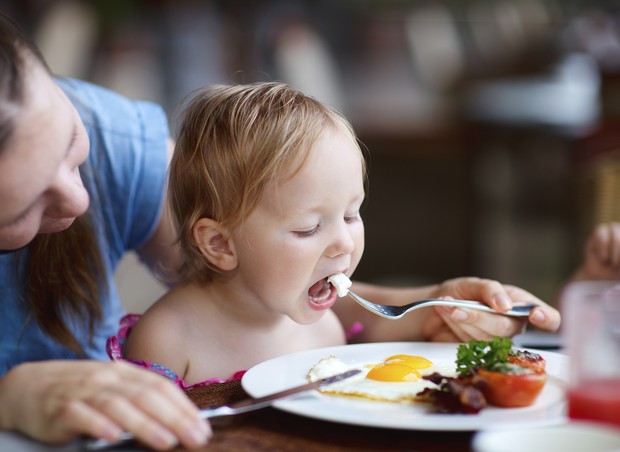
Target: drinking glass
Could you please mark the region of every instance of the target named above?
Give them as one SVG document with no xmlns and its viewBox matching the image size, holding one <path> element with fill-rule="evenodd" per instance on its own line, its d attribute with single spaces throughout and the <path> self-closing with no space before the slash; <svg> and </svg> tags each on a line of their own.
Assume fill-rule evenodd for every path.
<svg viewBox="0 0 620 452">
<path fill-rule="evenodd" d="M 620 281 L 581 281 L 570 284 L 566 289 L 561 300 L 564 340 L 570 360 L 569 385 L 567 394 L 569 418 L 611 424 L 620 427 Z"/>
</svg>

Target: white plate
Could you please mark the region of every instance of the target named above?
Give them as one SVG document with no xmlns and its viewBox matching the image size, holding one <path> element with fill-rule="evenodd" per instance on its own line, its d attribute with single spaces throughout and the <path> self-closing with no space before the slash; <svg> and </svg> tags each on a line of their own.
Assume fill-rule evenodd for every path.
<svg viewBox="0 0 620 452">
<path fill-rule="evenodd" d="M 502 431 L 482 431 L 475 434 L 473 441 L 473 449 L 477 452 L 547 452 L 552 451 L 575 452 L 607 452 L 620 451 L 620 429 L 598 424 L 572 421 L 564 425 Z"/>
<path fill-rule="evenodd" d="M 488 407 L 474 415 L 441 414 L 431 413 L 428 406 L 421 404 L 404 404 L 368 401 L 325 395 L 315 391 L 275 402 L 274 406 L 281 410 L 308 417 L 335 422 L 367 426 L 419 430 L 470 431 L 482 429 L 511 428 L 560 424 L 566 422 L 564 390 L 549 379 L 536 402 L 528 407 L 511 409 Z M 436 343 L 392 342 L 349 345 L 310 350 L 278 357 L 259 364 L 248 370 L 242 379 L 242 385 L 246 392 L 255 398 L 307 382 L 306 376 L 310 368 L 322 358 L 334 355 L 349 365 L 379 362 L 391 355 L 402 353 L 423 356 L 435 362 L 455 362 L 457 344 Z M 537 351 L 547 360 L 547 373 L 565 381 L 568 373 L 568 357 L 557 352 Z"/>
</svg>

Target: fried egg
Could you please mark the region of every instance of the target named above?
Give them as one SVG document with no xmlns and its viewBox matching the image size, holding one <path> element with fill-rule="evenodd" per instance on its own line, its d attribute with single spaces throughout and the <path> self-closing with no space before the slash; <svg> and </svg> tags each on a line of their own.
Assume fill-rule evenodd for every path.
<svg viewBox="0 0 620 452">
<path fill-rule="evenodd" d="M 310 369 L 307 376 L 309 381 L 314 381 L 347 371 L 352 368 L 358 368 L 363 371 L 350 378 L 318 389 L 322 393 L 332 395 L 363 398 L 376 401 L 395 402 L 416 402 L 417 394 L 426 388 L 437 388 L 436 384 L 421 377 L 437 372 L 447 376 L 456 376 L 456 369 L 453 362 L 433 362 L 421 356 L 398 354 L 386 358 L 382 361 L 377 363 L 365 363 L 354 365 L 348 365 L 338 358 L 332 355 L 322 359 Z"/>
</svg>

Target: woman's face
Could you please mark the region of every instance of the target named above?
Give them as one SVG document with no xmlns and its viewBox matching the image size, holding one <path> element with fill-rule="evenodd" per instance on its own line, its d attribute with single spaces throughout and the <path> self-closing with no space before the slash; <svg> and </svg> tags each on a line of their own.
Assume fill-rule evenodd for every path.
<svg viewBox="0 0 620 452">
<path fill-rule="evenodd" d="M 26 245 L 39 233 L 54 233 L 64 230 L 70 226 L 76 217 L 84 213 L 88 209 L 89 198 L 81 179 L 78 168 L 88 155 L 89 145 L 88 137 L 76 109 L 42 66 L 29 60 L 24 104 L 15 116 L 15 130 L 5 149 L 0 150 L 0 250 L 14 250 Z"/>
</svg>

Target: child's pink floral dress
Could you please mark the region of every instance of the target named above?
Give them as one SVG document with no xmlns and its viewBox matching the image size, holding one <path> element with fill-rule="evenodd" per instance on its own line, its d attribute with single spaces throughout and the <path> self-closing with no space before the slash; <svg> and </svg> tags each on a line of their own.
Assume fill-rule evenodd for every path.
<svg viewBox="0 0 620 452">
<path fill-rule="evenodd" d="M 151 362 L 140 360 L 129 360 L 124 357 L 124 349 L 125 341 L 131 329 L 137 322 L 141 316 L 140 314 L 126 314 L 120 321 L 120 327 L 117 336 L 108 337 L 106 348 L 108 354 L 111 359 L 115 361 L 126 361 L 160 374 L 170 379 L 184 390 L 187 390 L 218 383 L 222 383 L 236 380 L 240 380 L 245 372 L 245 370 L 235 372 L 229 379 L 211 378 L 201 382 L 189 385 L 174 372 L 167 367 Z"/>
<path fill-rule="evenodd" d="M 184 390 L 192 389 L 213 384 L 237 380 L 240 380 L 247 370 L 242 370 L 235 372 L 229 379 L 211 378 L 201 382 L 189 385 L 172 370 L 164 366 L 154 363 L 142 360 L 130 360 L 125 358 L 124 353 L 124 348 L 125 342 L 133 326 L 137 323 L 141 316 L 140 314 L 126 314 L 120 321 L 120 327 L 117 336 L 111 336 L 107 341 L 106 347 L 107 353 L 112 360 L 117 361 L 126 361 L 160 374 L 170 379 Z M 363 330 L 363 325 L 356 321 L 347 332 L 347 340 L 349 340 Z"/>
</svg>

